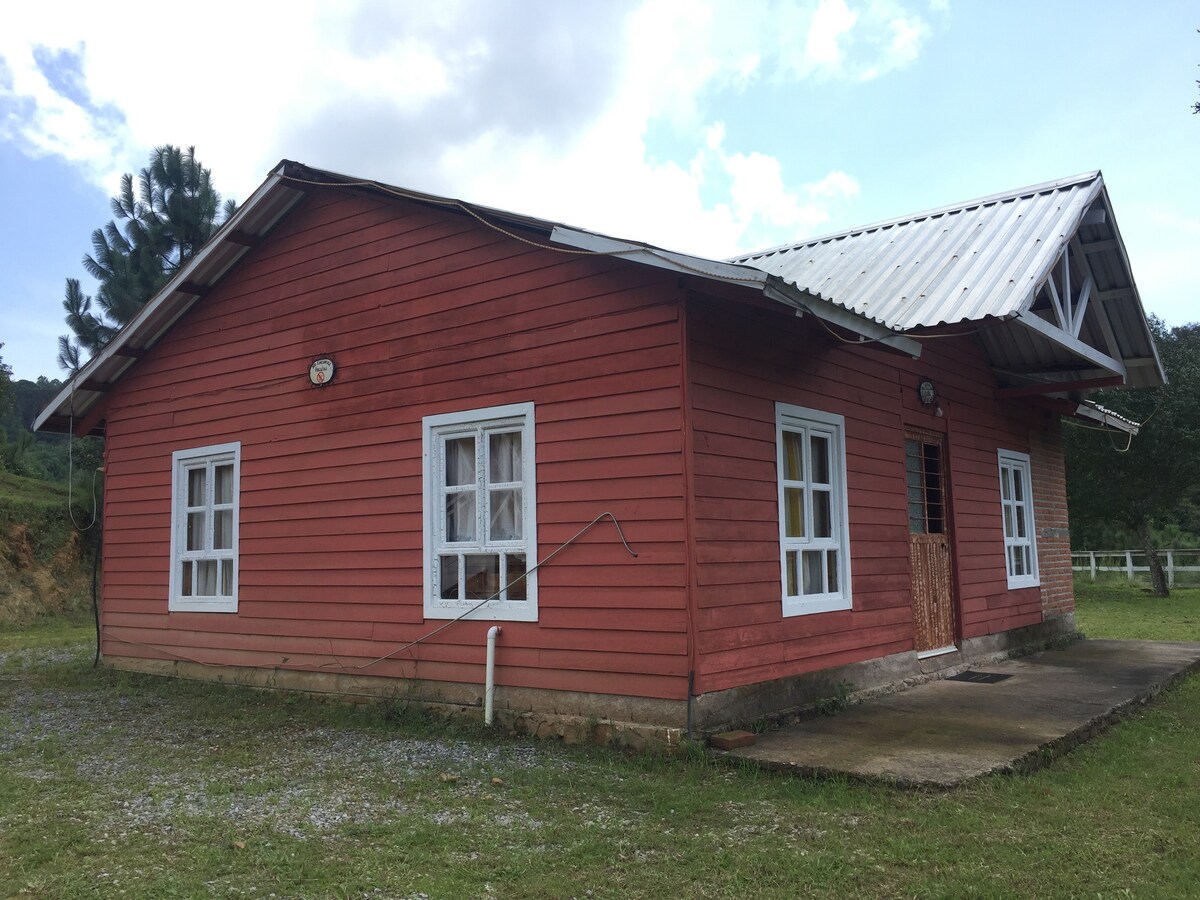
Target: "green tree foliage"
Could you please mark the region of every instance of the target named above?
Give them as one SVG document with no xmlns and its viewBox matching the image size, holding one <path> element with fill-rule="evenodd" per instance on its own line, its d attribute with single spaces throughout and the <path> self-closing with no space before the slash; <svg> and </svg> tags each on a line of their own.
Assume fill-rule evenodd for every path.
<svg viewBox="0 0 1200 900">
<path fill-rule="evenodd" d="M 1200 504 L 1200 323 L 1171 328 L 1152 316 L 1151 326 L 1170 383 L 1150 390 L 1100 392 L 1094 397 L 1100 404 L 1143 424 L 1139 434 L 1127 443 L 1125 436 L 1072 426 L 1066 429 L 1066 450 L 1073 545 L 1093 549 L 1114 549 L 1093 546 L 1096 538 L 1110 540 L 1122 530 L 1147 550 L 1154 592 L 1166 597 L 1167 587 L 1157 552 L 1163 539 L 1176 539 L 1197 522 L 1197 509 Z"/>
<path fill-rule="evenodd" d="M 68 443 L 66 435 L 46 433 L 33 434 L 30 426 L 40 412 L 61 389 L 62 382 L 39 376 L 36 382 L 22 379 L 10 383 L 9 403 L 0 406 L 0 458 L 3 462 L 2 468 L 22 476 L 60 482 L 66 480 L 68 471 Z M 98 439 L 88 438 L 82 440 L 99 443 Z"/>
<path fill-rule="evenodd" d="M 94 297 L 85 294 L 78 279 L 67 278 L 63 305 L 72 335 L 60 337 L 58 363 L 64 370 L 77 371 L 87 354 L 96 353 L 168 281 L 178 268 L 192 258 L 236 208 L 232 200 L 223 204 L 212 183 L 211 172 L 196 160 L 194 146 L 184 150 L 169 145 L 155 148 L 146 167 L 135 177 L 128 173 L 123 176 L 120 193 L 111 200 L 114 220 L 92 233 L 92 253 L 84 256 L 83 267 L 99 283 Z"/>
<path fill-rule="evenodd" d="M 0 356 L 0 416 L 6 414 L 11 407 L 11 367 L 4 363 Z M 5 470 L 8 453 L 7 436 L 4 432 L 0 430 L 0 471 Z M 4 345 L 0 342 L 0 350 Z"/>
</svg>

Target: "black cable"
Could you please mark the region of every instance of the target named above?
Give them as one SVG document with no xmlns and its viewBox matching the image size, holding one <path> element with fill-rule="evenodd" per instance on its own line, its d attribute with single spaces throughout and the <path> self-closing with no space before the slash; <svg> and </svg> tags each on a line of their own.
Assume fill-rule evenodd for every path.
<svg viewBox="0 0 1200 900">
<path fill-rule="evenodd" d="M 93 557 L 92 578 L 91 586 L 93 610 L 95 623 L 96 639 L 95 655 L 93 664 L 93 668 L 97 668 L 99 663 L 101 650 L 101 632 L 98 602 L 98 571 L 102 550 L 102 527 L 97 533 L 97 539 Z"/>
</svg>

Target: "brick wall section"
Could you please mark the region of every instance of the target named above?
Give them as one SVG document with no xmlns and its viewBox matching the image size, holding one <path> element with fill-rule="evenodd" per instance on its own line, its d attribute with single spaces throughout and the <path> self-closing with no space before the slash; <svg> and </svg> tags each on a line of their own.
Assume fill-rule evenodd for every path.
<svg viewBox="0 0 1200 900">
<path fill-rule="evenodd" d="M 1062 446 L 1060 421 L 1056 418 L 1043 430 L 1030 430 L 1030 449 L 1037 550 L 1044 618 L 1048 619 L 1074 613 L 1074 603 L 1064 459 Z"/>
</svg>

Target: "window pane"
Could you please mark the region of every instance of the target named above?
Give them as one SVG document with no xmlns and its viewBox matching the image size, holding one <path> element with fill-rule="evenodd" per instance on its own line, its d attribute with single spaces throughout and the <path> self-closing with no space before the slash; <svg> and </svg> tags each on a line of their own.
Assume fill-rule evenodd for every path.
<svg viewBox="0 0 1200 900">
<path fill-rule="evenodd" d="M 447 440 L 445 444 L 445 485 L 452 486 L 474 484 L 476 480 L 475 473 L 475 440 L 473 436 Z"/>
<path fill-rule="evenodd" d="M 216 466 L 214 470 L 214 503 L 219 504 L 231 504 L 233 500 L 233 467 L 230 463 Z"/>
<path fill-rule="evenodd" d="M 457 492 L 446 495 L 446 540 L 452 542 L 470 541 L 475 539 L 476 529 L 476 498 L 474 492 Z"/>
<path fill-rule="evenodd" d="M 527 599 L 527 582 L 524 577 L 527 571 L 525 554 L 510 554 L 506 556 L 507 570 L 507 600 L 522 601 Z"/>
<path fill-rule="evenodd" d="M 499 556 L 495 554 L 471 554 L 464 556 L 466 575 L 465 585 L 466 589 L 465 598 L 471 600 L 483 600 L 498 594 L 500 587 Z"/>
<path fill-rule="evenodd" d="M 942 507 L 940 503 L 932 503 L 931 501 L 927 509 L 927 525 L 928 533 L 935 534 L 940 534 L 944 532 L 945 528 L 945 521 Z"/>
<path fill-rule="evenodd" d="M 1006 503 L 1003 507 L 1004 523 L 1004 532 L 1006 537 L 1012 538 L 1015 534 L 1013 522 L 1013 507 Z"/>
<path fill-rule="evenodd" d="M 793 551 L 789 551 L 785 553 L 787 586 L 786 591 L 787 596 L 795 596 L 799 595 L 798 584 L 797 561 L 797 553 Z"/>
<path fill-rule="evenodd" d="M 1014 468 L 1011 471 L 1013 482 L 1013 496 L 1014 500 L 1020 502 L 1025 499 L 1024 495 L 1023 474 L 1022 470 Z"/>
<path fill-rule="evenodd" d="M 490 462 L 489 483 L 515 482 L 522 480 L 521 467 L 521 434 L 518 432 L 489 434 L 489 456 Z"/>
<path fill-rule="evenodd" d="M 202 511 L 187 514 L 187 550 L 196 551 L 204 549 L 205 526 L 206 513 Z"/>
<path fill-rule="evenodd" d="M 490 539 L 498 541 L 509 540 L 519 540 L 522 535 L 522 493 L 520 489 L 489 491 L 490 516 L 489 529 Z"/>
<path fill-rule="evenodd" d="M 785 534 L 789 537 L 805 537 L 804 518 L 804 488 L 785 488 L 784 492 L 785 510 Z"/>
<path fill-rule="evenodd" d="M 915 501 L 910 500 L 908 507 L 908 516 L 910 533 L 915 534 L 921 534 L 926 532 L 926 526 L 923 507 L 919 500 Z"/>
<path fill-rule="evenodd" d="M 1017 576 L 1026 574 L 1023 557 L 1022 548 L 1014 546 L 1010 548 L 1010 552 L 1012 569 L 1012 575 Z"/>
<path fill-rule="evenodd" d="M 1023 539 L 1027 537 L 1027 532 L 1026 523 L 1023 506 L 1019 506 L 1014 510 L 1017 537 Z"/>
<path fill-rule="evenodd" d="M 1011 500 L 1011 487 L 1010 485 L 1011 471 L 1007 466 L 1001 466 L 1000 472 L 1001 490 L 1002 500 L 1006 501 Z"/>
<path fill-rule="evenodd" d="M 829 550 L 827 553 L 827 569 L 828 591 L 835 594 L 839 589 L 838 584 L 837 550 Z"/>
<path fill-rule="evenodd" d="M 812 483 L 817 484 L 830 484 L 830 443 L 827 437 L 814 435 L 811 439 L 812 465 Z"/>
<path fill-rule="evenodd" d="M 201 560 L 196 562 L 197 582 L 196 592 L 198 596 L 215 596 L 217 592 L 217 560 Z"/>
<path fill-rule="evenodd" d="M 814 490 L 812 494 L 814 538 L 828 538 L 832 536 L 831 506 L 831 492 L 822 490 Z"/>
<path fill-rule="evenodd" d="M 1032 574 L 1032 568 L 1031 551 L 1028 545 L 1020 548 L 1023 569 L 1025 574 Z"/>
<path fill-rule="evenodd" d="M 440 557 L 440 571 L 439 575 L 440 591 L 439 595 L 441 599 L 449 599 L 454 600 L 459 599 L 459 585 L 458 556 L 451 555 Z"/>
<path fill-rule="evenodd" d="M 232 509 L 214 511 L 214 523 L 213 550 L 228 550 L 232 548 L 233 514 Z"/>
<path fill-rule="evenodd" d="M 912 440 L 905 440 L 905 447 L 906 471 L 917 471 L 919 467 L 920 448 L 917 442 Z"/>
<path fill-rule="evenodd" d="M 182 564 L 181 579 L 181 595 L 187 597 L 193 596 L 194 591 L 193 580 L 193 565 L 191 561 L 184 561 Z"/>
<path fill-rule="evenodd" d="M 824 582 L 822 570 L 822 559 L 825 551 L 801 551 L 803 594 L 807 595 L 824 593 Z"/>
<path fill-rule="evenodd" d="M 784 443 L 783 457 L 784 461 L 784 471 L 783 476 L 785 480 L 798 481 L 804 481 L 803 444 L 803 435 L 795 432 L 785 431 L 783 435 Z"/>
<path fill-rule="evenodd" d="M 221 583 L 221 595 L 225 597 L 233 597 L 233 574 L 234 564 L 233 560 L 226 559 L 220 561 Z"/>
<path fill-rule="evenodd" d="M 196 507 L 205 505 L 205 490 L 206 472 L 204 468 L 190 468 L 188 472 L 188 497 L 187 506 Z"/>
</svg>

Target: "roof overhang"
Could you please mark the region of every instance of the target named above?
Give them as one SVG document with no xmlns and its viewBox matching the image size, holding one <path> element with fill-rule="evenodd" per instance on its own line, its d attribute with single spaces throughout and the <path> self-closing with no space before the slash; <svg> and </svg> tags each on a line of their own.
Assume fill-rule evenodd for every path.
<svg viewBox="0 0 1200 900">
<path fill-rule="evenodd" d="M 1093 183 L 1075 206 L 1057 241 L 1044 253 L 1037 278 L 1024 297 L 1017 312 L 983 331 L 981 340 L 1002 380 L 1028 383 L 1076 393 L 1111 387 L 1152 387 L 1164 384 L 1166 379 L 1102 177 L 1097 173 Z"/>
<path fill-rule="evenodd" d="M 77 436 L 104 433 L 94 412 L 103 397 L 137 361 L 263 239 L 287 213 L 303 199 L 307 191 L 303 186 L 290 184 L 283 179 L 283 166 L 271 174 L 198 253 L 102 348 L 69 380 L 33 423 L 33 430 L 72 432 Z"/>
<path fill-rule="evenodd" d="M 805 291 L 901 333 L 919 336 L 976 332 L 1002 387 L 1050 386 L 1056 392 L 1079 392 L 1104 379 L 1118 379 L 1105 386 L 1154 387 L 1165 380 L 1101 172 L 1094 171 L 737 257 L 729 262 L 758 267 Z"/>
</svg>

